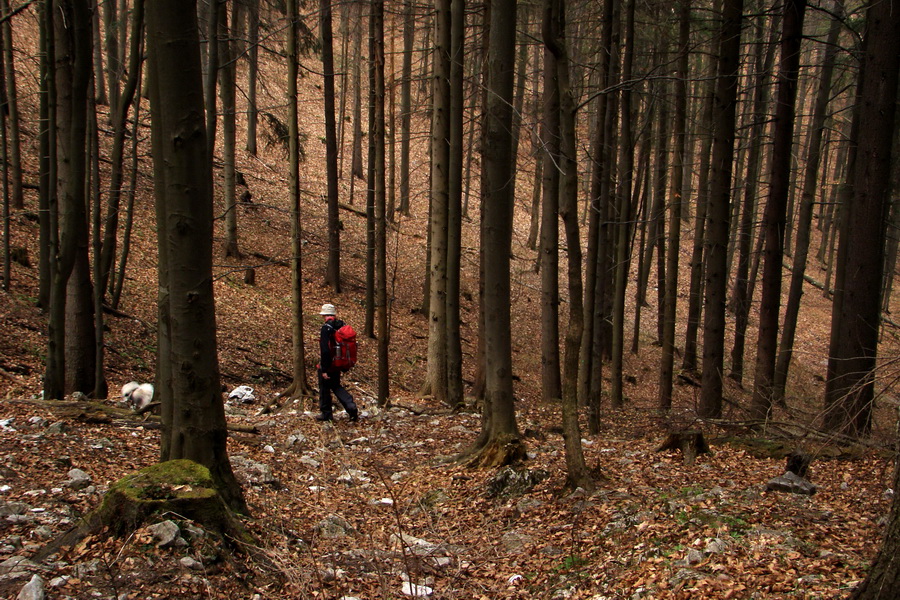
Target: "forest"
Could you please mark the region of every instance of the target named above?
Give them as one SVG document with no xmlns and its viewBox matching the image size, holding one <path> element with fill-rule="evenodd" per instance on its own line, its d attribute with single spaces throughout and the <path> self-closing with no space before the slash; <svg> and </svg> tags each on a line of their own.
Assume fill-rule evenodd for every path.
<svg viewBox="0 0 900 600">
<path fill-rule="evenodd" d="M 0 324 L 0 589 L 6 598 L 572 598 L 900 598 L 898 324 L 894 319 L 900 224 L 900 9 L 889 0 L 530 0 L 20 0 L 0 0 L 0 170 L 3 210 Z M 360 361 L 342 380 L 357 404 L 320 423 L 320 329 L 329 305 L 358 331 Z"/>
</svg>

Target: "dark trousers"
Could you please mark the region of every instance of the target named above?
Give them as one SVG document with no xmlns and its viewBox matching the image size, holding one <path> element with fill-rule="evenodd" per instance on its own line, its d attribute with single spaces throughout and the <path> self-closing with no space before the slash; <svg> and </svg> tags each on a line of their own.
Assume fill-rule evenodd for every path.
<svg viewBox="0 0 900 600">
<path fill-rule="evenodd" d="M 328 372 L 329 379 L 323 379 L 321 371 L 318 371 L 319 389 L 320 393 L 319 398 L 319 407 L 322 415 L 331 419 L 333 413 L 332 404 L 332 391 L 350 417 L 356 417 L 358 410 L 352 396 L 341 384 L 340 376 L 340 372 Z"/>
</svg>

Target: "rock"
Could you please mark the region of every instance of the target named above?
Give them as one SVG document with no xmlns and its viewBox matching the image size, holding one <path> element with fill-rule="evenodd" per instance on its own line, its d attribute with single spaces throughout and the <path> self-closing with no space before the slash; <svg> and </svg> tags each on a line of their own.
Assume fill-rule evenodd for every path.
<svg viewBox="0 0 900 600">
<path fill-rule="evenodd" d="M 419 597 L 425 597 L 433 595 L 433 589 L 429 587 L 415 584 L 408 582 L 404 582 L 401 588 L 401 593 L 408 596 Z"/>
<path fill-rule="evenodd" d="M 92 479 L 90 475 L 82 470 L 77 468 L 69 470 L 68 474 L 69 480 L 64 485 L 74 490 L 82 490 L 91 485 Z"/>
<path fill-rule="evenodd" d="M 41 417 L 37 416 L 34 416 L 28 419 L 29 425 L 34 428 L 43 428 L 47 426 L 47 421 Z"/>
<path fill-rule="evenodd" d="M 364 471 L 356 469 L 347 469 L 337 478 L 338 482 L 343 483 L 349 486 L 357 482 L 363 484 L 369 483 L 371 480 Z"/>
<path fill-rule="evenodd" d="M 185 541 L 180 537 L 180 529 L 176 523 L 170 520 L 167 520 L 148 527 L 149 532 L 152 534 L 154 542 L 160 548 L 168 548 L 177 545 L 177 540 Z"/>
<path fill-rule="evenodd" d="M 34 571 L 42 569 L 39 565 L 33 561 L 21 556 L 13 556 L 0 563 L 0 581 L 23 579 L 31 576 Z"/>
<path fill-rule="evenodd" d="M 182 535 L 186 535 L 187 541 L 195 541 L 199 540 L 203 538 L 207 535 L 205 531 L 199 527 L 192 524 L 186 524 L 181 527 Z"/>
<path fill-rule="evenodd" d="M 792 472 L 788 471 L 781 476 L 771 479 L 767 484 L 766 489 L 768 490 L 807 495 L 811 495 L 815 494 L 817 490 L 817 486 Z"/>
<path fill-rule="evenodd" d="M 308 455 L 304 455 L 300 457 L 299 462 L 314 469 L 318 469 L 321 463 Z"/>
<path fill-rule="evenodd" d="M 683 559 L 675 561 L 675 566 L 688 567 L 696 564 L 702 562 L 704 558 L 704 554 L 700 551 L 694 548 L 690 548 Z"/>
<path fill-rule="evenodd" d="M 47 434 L 64 434 L 68 432 L 70 428 L 64 421 L 58 421 L 53 423 L 48 426 L 45 432 Z"/>
<path fill-rule="evenodd" d="M 527 546 L 534 542 L 531 536 L 514 531 L 504 533 L 501 538 L 501 542 L 506 550 L 512 554 L 521 554 L 525 551 Z"/>
<path fill-rule="evenodd" d="M 486 481 L 486 493 L 488 497 L 500 497 L 519 496 L 529 492 L 537 484 L 549 477 L 549 473 L 541 469 L 529 470 L 517 470 L 507 466 L 502 469 L 495 475 Z"/>
<path fill-rule="evenodd" d="M 288 447 L 292 447 L 298 445 L 304 444 L 307 440 L 306 436 L 299 431 L 296 431 L 287 437 L 286 443 Z"/>
<path fill-rule="evenodd" d="M 270 485 L 274 487 L 280 487 L 280 483 L 274 476 L 269 466 L 252 460 L 240 455 L 231 456 L 231 462 L 236 477 L 241 484 L 258 486 L 265 485 Z"/>
<path fill-rule="evenodd" d="M 32 507 L 27 504 L 19 502 L 0 502 L 0 517 L 7 517 L 11 515 L 22 515 L 28 513 Z"/>
<path fill-rule="evenodd" d="M 520 514 L 525 514 L 529 512 L 543 507 L 545 503 L 539 500 L 532 498 L 524 498 L 519 500 L 516 504 L 516 508 Z"/>
<path fill-rule="evenodd" d="M 720 538 L 716 538 L 709 541 L 704 549 L 704 553 L 709 554 L 719 554 L 723 552 L 727 549 L 727 543 Z"/>
<path fill-rule="evenodd" d="M 27 584 L 22 588 L 17 597 L 17 600 L 43 600 L 45 597 L 44 584 L 43 580 L 39 575 L 35 574 Z"/>
<path fill-rule="evenodd" d="M 354 528 L 341 516 L 332 514 L 317 523 L 315 527 L 316 533 L 326 538 L 331 539 L 346 537 L 355 534 Z"/>
<path fill-rule="evenodd" d="M 202 563 L 192 557 L 187 556 L 182 558 L 178 561 L 181 567 L 189 570 L 202 570 L 204 567 Z"/>
</svg>

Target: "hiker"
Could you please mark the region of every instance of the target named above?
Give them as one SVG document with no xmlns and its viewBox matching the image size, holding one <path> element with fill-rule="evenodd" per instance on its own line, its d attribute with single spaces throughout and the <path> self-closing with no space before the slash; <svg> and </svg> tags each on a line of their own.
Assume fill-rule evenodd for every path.
<svg viewBox="0 0 900 600">
<path fill-rule="evenodd" d="M 332 403 L 332 391 L 347 412 L 350 421 L 354 422 L 358 420 L 358 410 L 351 395 L 341 384 L 341 370 L 333 365 L 333 358 L 332 353 L 335 342 L 334 338 L 335 332 L 344 325 L 343 321 L 336 318 L 336 311 L 333 304 L 327 303 L 322 306 L 319 314 L 325 319 L 320 334 L 320 361 L 317 369 L 320 395 L 319 400 L 320 413 L 315 417 L 317 421 L 329 421 L 333 420 Z"/>
</svg>

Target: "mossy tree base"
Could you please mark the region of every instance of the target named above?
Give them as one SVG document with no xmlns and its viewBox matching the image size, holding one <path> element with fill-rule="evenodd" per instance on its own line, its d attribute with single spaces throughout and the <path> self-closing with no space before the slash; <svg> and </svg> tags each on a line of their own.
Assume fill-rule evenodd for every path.
<svg viewBox="0 0 900 600">
<path fill-rule="evenodd" d="M 235 546 L 253 541 L 251 536 L 221 498 L 214 486 L 208 468 L 188 460 L 180 459 L 155 464 L 125 476 L 112 485 L 98 508 L 86 516 L 76 527 L 43 548 L 37 555 L 39 561 L 62 548 L 73 546 L 86 536 L 104 531 L 118 537 L 125 537 L 154 518 L 169 513 L 194 521 L 211 532 L 219 534 Z"/>
<path fill-rule="evenodd" d="M 518 463 L 527 459 L 526 447 L 518 436 L 507 434 L 502 434 L 487 439 L 483 445 L 473 448 L 471 453 L 466 453 L 459 458 L 470 468 L 497 468 Z"/>
</svg>

